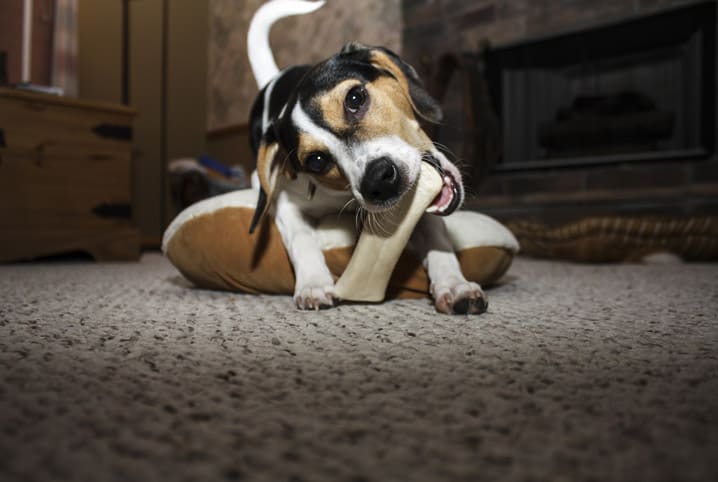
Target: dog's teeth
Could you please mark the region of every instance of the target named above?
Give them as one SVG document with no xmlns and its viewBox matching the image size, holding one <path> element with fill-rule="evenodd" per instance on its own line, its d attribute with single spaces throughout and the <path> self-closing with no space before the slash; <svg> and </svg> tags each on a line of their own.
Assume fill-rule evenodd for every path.
<svg viewBox="0 0 718 482">
<path fill-rule="evenodd" d="M 414 192 L 406 194 L 392 210 L 386 213 L 378 223 L 366 223 L 348 265 L 335 286 L 335 292 L 340 299 L 377 302 L 383 300 L 392 272 L 416 225 L 424 212 L 433 212 L 439 208 L 431 205 L 443 188 L 443 179 L 434 167 L 426 162 L 422 162 L 420 175 Z M 390 233 L 385 232 L 395 226 L 394 230 Z"/>
</svg>

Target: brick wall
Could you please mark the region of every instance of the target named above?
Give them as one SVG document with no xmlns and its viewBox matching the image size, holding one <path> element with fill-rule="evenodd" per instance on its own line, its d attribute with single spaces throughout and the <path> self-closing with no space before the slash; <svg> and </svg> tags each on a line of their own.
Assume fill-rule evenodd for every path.
<svg viewBox="0 0 718 482">
<path fill-rule="evenodd" d="M 416 63 L 429 52 L 444 49 L 474 50 L 482 39 L 489 39 L 492 44 L 500 45 L 532 37 L 537 37 L 618 20 L 631 16 L 650 13 L 673 6 L 693 3 L 693 0 L 477 0 L 402 0 L 404 31 L 403 53 L 405 57 Z"/>
<path fill-rule="evenodd" d="M 650 162 L 503 173 L 493 173 L 481 181 L 469 178 L 469 186 L 473 194 L 467 205 L 504 219 L 529 218 L 553 222 L 571 220 L 589 215 L 626 214 L 660 214 L 673 215 L 718 214 L 718 162 L 714 156 L 709 159 L 668 162 Z M 617 21 L 693 2 L 685 0 L 481 0 L 402 0 L 403 25 L 402 54 L 423 76 L 430 76 L 438 58 L 444 53 L 475 52 L 488 41 L 491 45 L 498 46 Z M 453 78 L 443 103 L 446 117 L 442 132 L 452 150 L 460 152 L 463 133 L 461 111 L 464 100 L 459 79 Z M 472 160 L 462 160 L 466 164 L 471 165 Z"/>
</svg>

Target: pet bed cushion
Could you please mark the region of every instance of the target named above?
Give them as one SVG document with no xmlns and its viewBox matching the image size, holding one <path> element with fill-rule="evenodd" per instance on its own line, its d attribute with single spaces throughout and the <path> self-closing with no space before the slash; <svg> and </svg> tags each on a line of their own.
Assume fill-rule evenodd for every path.
<svg viewBox="0 0 718 482">
<path fill-rule="evenodd" d="M 290 294 L 294 292 L 294 273 L 279 232 L 270 216 L 251 236 L 249 231 L 258 191 L 246 189 L 210 198 L 188 207 L 175 218 L 166 231 L 163 240 L 163 252 L 183 275 L 198 287 L 251 293 Z M 518 243 L 509 230 L 493 219 L 475 212 L 459 211 L 444 219 L 465 276 L 470 280 L 485 285 L 495 283 L 505 273 L 518 249 Z M 335 278 L 339 277 L 349 262 L 356 239 L 353 214 L 327 216 L 317 225 L 317 237 L 329 268 Z M 429 292 L 429 281 L 420 261 L 406 250 L 402 255 L 392 275 L 387 292 L 387 298 L 426 297 Z"/>
</svg>

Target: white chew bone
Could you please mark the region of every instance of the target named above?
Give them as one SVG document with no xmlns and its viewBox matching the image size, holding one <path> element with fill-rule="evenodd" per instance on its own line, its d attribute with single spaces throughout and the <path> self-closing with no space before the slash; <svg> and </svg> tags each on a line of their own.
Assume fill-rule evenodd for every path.
<svg viewBox="0 0 718 482">
<path fill-rule="evenodd" d="M 366 221 L 349 263 L 335 286 L 335 293 L 340 299 L 356 301 L 378 302 L 384 299 L 387 286 L 395 266 L 421 216 L 440 192 L 443 185 L 442 177 L 432 165 L 422 162 L 420 175 L 413 190 L 405 194 L 398 204 L 389 211 L 382 213 L 380 219 L 374 218 L 372 223 Z"/>
</svg>

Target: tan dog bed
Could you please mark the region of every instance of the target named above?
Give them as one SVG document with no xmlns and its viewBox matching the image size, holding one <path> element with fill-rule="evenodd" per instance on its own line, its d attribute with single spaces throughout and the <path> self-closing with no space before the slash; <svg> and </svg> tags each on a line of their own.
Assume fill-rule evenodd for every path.
<svg viewBox="0 0 718 482">
<path fill-rule="evenodd" d="M 258 191 L 248 189 L 213 197 L 192 205 L 179 214 L 166 230 L 163 240 L 163 252 L 185 277 L 199 287 L 253 293 L 292 294 L 294 290 L 294 274 L 279 233 L 273 221 L 269 219 L 251 236 L 249 230 Z M 497 282 L 508 269 L 518 249 L 518 242 L 508 229 L 490 217 L 474 212 L 460 211 L 444 218 L 464 274 L 468 280 L 487 286 Z M 330 271 L 337 279 L 348 264 L 356 238 L 353 214 L 326 216 L 317 227 L 317 235 Z M 424 297 L 429 295 L 429 282 L 421 261 L 405 250 L 393 274 L 387 292 L 387 298 L 406 297 Z"/>
</svg>

